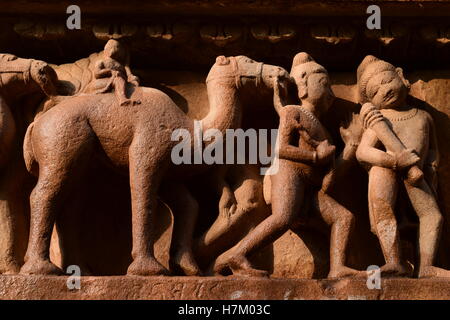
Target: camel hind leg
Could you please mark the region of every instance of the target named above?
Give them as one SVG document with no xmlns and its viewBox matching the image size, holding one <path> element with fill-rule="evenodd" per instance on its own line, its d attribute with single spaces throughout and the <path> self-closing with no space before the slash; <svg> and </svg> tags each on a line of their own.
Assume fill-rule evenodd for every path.
<svg viewBox="0 0 450 320">
<path fill-rule="evenodd" d="M 21 274 L 59 274 L 63 272 L 51 262 L 49 256 L 50 242 L 54 224 L 58 213 L 65 199 L 70 192 L 70 188 L 80 177 L 85 166 L 88 162 L 92 153 L 95 141 L 92 137 L 90 127 L 84 123 L 81 122 L 65 126 L 72 129 L 61 131 L 55 125 L 55 132 L 51 131 L 47 125 L 43 133 L 36 129 L 37 153 L 42 159 L 36 158 L 39 165 L 39 176 L 38 181 L 30 196 L 31 215 L 30 220 L 30 233 L 28 247 L 25 257 L 25 263 L 21 269 Z M 66 143 L 72 141 L 71 145 Z"/>
</svg>

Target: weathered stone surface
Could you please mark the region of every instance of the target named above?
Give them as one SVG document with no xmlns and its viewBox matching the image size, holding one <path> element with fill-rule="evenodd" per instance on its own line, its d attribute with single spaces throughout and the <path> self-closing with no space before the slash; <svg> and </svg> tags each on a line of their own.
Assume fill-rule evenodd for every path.
<svg viewBox="0 0 450 320">
<path fill-rule="evenodd" d="M 304 280 L 282 279 L 253 279 L 212 277 L 208 278 L 188 277 L 173 277 L 169 278 L 157 277 L 116 276 L 106 277 L 81 277 L 81 290 L 69 290 L 66 284 L 68 277 L 16 276 L 1 275 L 0 280 L 0 299 L 6 300 L 13 299 L 26 299 L 97 300 L 101 299 L 122 300 L 188 300 L 192 299 L 213 300 L 243 300 L 268 299 L 293 300 L 297 299 L 308 300 L 375 300 L 434 299 L 439 300 L 450 299 L 450 281 L 438 279 L 430 280 L 404 279 L 397 278 L 381 280 L 381 289 L 367 289 L 366 280 Z"/>
<path fill-rule="evenodd" d="M 106 4 L 78 1 L 82 11 L 82 30 L 67 30 L 65 23 L 67 3 L 44 0 L 5 1 L 0 9 L 0 53 L 8 52 L 24 58 L 4 54 L 0 58 L 0 275 L 0 298 L 11 299 L 257 299 L 431 299 L 450 298 L 448 282 L 440 278 L 443 274 L 416 272 L 420 263 L 450 270 L 450 197 L 446 194 L 450 187 L 450 45 L 450 2 L 429 0 L 378 0 L 382 13 L 382 30 L 367 30 L 366 25 L 368 3 L 364 0 L 257 1 L 215 0 L 210 1 L 160 0 L 148 2 L 111 0 Z M 136 254 L 150 252 L 154 243 L 155 259 L 172 274 L 203 275 L 211 273 L 214 260 L 233 246 L 252 246 L 243 237 L 252 233 L 271 212 L 271 206 L 262 187 L 267 181 L 259 174 L 259 165 L 227 167 L 226 174 L 211 187 L 206 181 L 215 174 L 213 169 L 193 179 L 186 177 L 179 186 L 167 183 L 157 198 L 155 223 L 138 223 L 131 216 L 130 182 L 143 181 L 141 188 L 132 188 L 134 209 L 148 201 L 136 201 L 136 194 L 146 197 L 142 174 L 127 175 L 105 165 L 101 149 L 116 144 L 110 151 L 123 160 L 130 156 L 129 150 L 117 151 L 125 144 L 118 141 L 135 131 L 129 126 L 113 138 L 104 138 L 134 114 L 145 114 L 142 108 L 154 106 L 153 115 L 141 128 L 154 129 L 142 142 L 138 163 L 142 164 L 154 148 L 168 152 L 169 130 L 194 120 L 221 114 L 223 129 L 233 123 L 243 129 L 277 128 L 281 117 L 275 101 L 283 86 L 245 57 L 288 70 L 300 50 L 307 52 L 299 55 L 312 57 L 326 69 L 336 99 L 324 117 L 319 119 L 331 136 L 322 137 L 337 153 L 359 144 L 358 131 L 349 139 L 340 130 L 364 117 L 358 96 L 356 68 L 366 55 L 371 54 L 402 68 L 411 85 L 410 96 L 402 100 L 402 108 L 418 108 L 421 114 L 429 113 L 434 121 L 441 159 L 438 168 L 439 182 L 436 197 L 440 211 L 429 201 L 419 210 L 423 217 L 433 211 L 434 217 L 421 225 L 403 187 L 399 191 L 399 200 L 390 218 L 398 223 L 398 238 L 395 254 L 384 258 L 377 238 L 371 231 L 368 208 L 368 174 L 355 158 L 349 173 L 337 180 L 328 196 L 337 201 L 315 213 L 329 212 L 349 229 L 354 216 L 354 233 L 338 232 L 341 241 L 330 239 L 330 224 L 307 225 L 293 220 L 281 232 L 250 253 L 248 265 L 236 254 L 221 272 L 238 274 L 251 265 L 271 275 L 271 279 L 196 277 L 124 277 L 132 259 L 132 231 L 147 229 L 136 238 L 144 250 L 133 250 L 136 263 L 130 274 L 148 274 L 148 261 L 136 258 Z M 82 104 L 88 114 L 103 102 L 110 91 L 118 101 L 118 108 L 100 112 L 99 125 L 108 124 L 99 136 L 96 132 L 89 141 L 103 138 L 103 148 L 90 149 L 95 156 L 86 161 L 82 171 L 67 176 L 85 175 L 82 183 L 74 187 L 69 197 L 49 188 L 41 177 L 46 174 L 49 183 L 66 170 L 54 170 L 56 161 L 44 162 L 58 148 L 60 163 L 67 162 L 69 151 L 80 138 L 74 127 L 86 120 L 76 111 Z M 18 272 L 23 263 L 30 229 L 30 192 L 36 184 L 38 170 L 43 193 L 32 196 L 31 252 L 42 256 L 33 262 L 29 255 L 23 273 L 48 273 L 47 254 L 38 248 L 43 239 L 50 240 L 51 223 L 35 232 L 41 216 L 36 214 L 36 203 L 41 202 L 41 209 L 53 208 L 53 202 L 42 205 L 49 197 L 60 196 L 61 206 L 51 238 L 50 260 L 63 270 L 69 265 L 79 265 L 84 276 L 81 291 L 68 291 L 65 285 L 66 278 L 5 275 Z M 364 271 L 370 265 L 382 265 L 392 257 L 404 257 L 405 265 L 415 269 L 412 279 L 384 279 L 381 290 L 367 290 L 364 280 L 311 280 L 343 276 L 349 269 L 336 273 L 336 260 L 350 268 Z M 281 219 L 298 213 L 286 208 L 298 202 L 306 203 L 297 189 L 286 202 L 295 173 L 274 189 L 284 206 L 273 206 Z M 294 89 L 282 92 L 290 103 L 307 109 L 305 87 L 326 88 L 298 73 Z M 234 66 L 237 58 L 241 63 L 236 64 L 229 84 L 206 82 L 206 72 L 213 64 Z M 53 121 L 45 112 L 71 95 L 80 93 L 59 114 L 60 120 L 71 114 L 73 122 Z M 41 122 L 40 134 L 34 132 L 34 147 L 27 138 L 25 157 L 40 159 L 39 169 L 33 161 L 24 163 L 23 142 L 28 124 Z M 140 103 L 139 94 L 159 90 L 167 94 L 172 103 Z M 423 127 L 413 131 L 406 124 L 397 134 L 408 132 L 400 143 L 429 135 Z M 441 240 L 422 241 L 432 245 L 418 249 L 418 239 L 440 234 L 441 228 L 439 211 L 444 215 Z M 52 128 L 55 141 L 66 132 L 74 134 L 57 144 L 48 141 L 45 149 L 39 141 L 47 139 Z M 299 149 L 316 153 L 305 160 L 317 164 L 318 147 L 303 145 Z M 184 120 L 169 128 L 163 120 L 178 115 Z M 311 111 L 329 104 L 318 98 L 310 104 Z M 382 193 L 389 184 L 380 179 L 374 183 Z M 307 203 L 300 211 L 301 219 L 310 219 Z M 151 172 L 163 172 L 165 162 L 160 160 Z M 100 102 L 88 107 L 93 100 L 84 93 L 95 93 Z M 187 212 L 192 217 L 177 226 L 179 217 Z M 127 85 L 140 88 L 128 98 Z M 395 153 L 396 161 L 386 167 L 397 171 L 399 158 Z M 244 69 L 251 71 L 242 78 L 236 71 Z M 424 156 L 427 140 L 418 147 Z M 352 213 L 336 210 L 340 204 Z M 330 250 L 330 243 L 345 245 Z M 91 130 L 93 121 L 88 121 L 85 130 Z M 149 210 L 138 210 L 142 219 Z M 159 132 L 165 132 L 166 138 L 158 140 Z M 435 275 L 438 279 L 415 279 Z M 379 87 L 391 83 L 384 78 Z M 267 224 L 260 231 L 273 230 Z M 370 101 L 377 109 L 381 103 Z M 236 114 L 235 106 L 244 109 Z"/>
<path fill-rule="evenodd" d="M 124 207 L 128 209 L 130 199 L 128 193 L 118 191 L 126 188 L 125 183 L 110 173 L 97 169 L 101 174 L 94 178 L 91 192 L 96 205 L 91 208 L 86 208 L 82 215 L 91 220 L 90 224 L 85 223 L 85 230 L 81 245 L 84 251 L 83 256 L 95 274 L 124 274 L 130 259 L 130 234 L 131 226 L 126 216 L 120 216 L 115 212 L 118 202 L 125 203 Z M 255 257 L 257 265 L 274 272 L 272 276 L 294 278 L 317 278 L 326 277 L 328 265 L 328 245 L 321 234 L 314 231 L 299 234 L 308 240 L 309 247 L 293 231 L 289 231 L 261 254 L 263 258 Z M 448 102 L 450 98 L 450 71 L 420 71 L 405 73 L 411 82 L 411 95 L 421 100 L 414 101 L 430 111 L 435 121 L 441 154 L 441 163 L 439 169 L 439 191 L 441 195 L 441 207 L 447 222 L 450 217 L 450 198 L 445 196 L 445 190 L 450 189 L 450 148 L 447 143 L 450 139 L 449 123 L 450 109 Z M 383 265 L 383 259 L 377 239 L 370 231 L 366 201 L 367 185 L 367 174 L 360 168 L 355 168 L 357 173 L 347 179 L 340 182 L 336 189 L 337 199 L 356 215 L 355 233 L 349 243 L 349 264 L 355 268 L 364 270 L 370 265 Z M 208 103 L 203 74 L 190 72 L 139 71 L 138 73 L 144 83 L 158 87 L 166 93 L 190 116 L 199 119 L 208 112 Z M 332 87 L 337 99 L 333 116 L 326 120 L 331 132 L 335 133 L 346 110 L 358 111 L 357 99 L 356 76 L 352 73 L 331 73 Z M 161 205 L 158 232 L 161 236 L 154 247 L 158 260 L 168 268 L 168 254 L 173 220 L 171 214 L 165 206 Z M 450 259 L 446 253 L 450 245 L 448 224 L 446 222 L 437 263 L 444 267 L 450 267 Z M 52 242 L 52 261 L 61 266 L 57 237 Z M 116 250 L 103 250 L 103 245 L 90 246 L 89 243 L 96 243 L 103 239 Z M 258 127 L 258 119 L 251 118 L 247 123 L 248 127 Z M 408 256 L 416 249 L 405 243 Z M 112 191 L 115 195 L 116 202 L 108 203 Z M 244 121 L 249 118 L 249 114 L 244 113 Z M 267 262 L 267 257 L 273 257 L 273 262 Z M 353 197 L 349 197 L 348 190 L 352 190 Z M 101 238 L 97 237 L 101 228 Z M 120 228 L 123 232 L 117 233 Z"/>
</svg>

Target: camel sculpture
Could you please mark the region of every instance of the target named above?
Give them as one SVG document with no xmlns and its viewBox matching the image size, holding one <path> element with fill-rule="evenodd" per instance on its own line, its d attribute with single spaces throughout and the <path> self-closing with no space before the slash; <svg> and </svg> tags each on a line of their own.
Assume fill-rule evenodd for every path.
<svg viewBox="0 0 450 320">
<path fill-rule="evenodd" d="M 158 275 L 167 274 L 167 270 L 154 258 L 153 248 L 154 238 L 153 232 L 156 195 L 161 188 L 174 215 L 173 247 L 172 265 L 176 265 L 188 275 L 199 274 L 199 269 L 192 255 L 192 236 L 197 213 L 196 202 L 184 185 L 182 180 L 206 168 L 202 165 L 174 165 L 170 160 L 171 150 L 178 142 L 171 139 L 172 132 L 176 129 L 184 128 L 194 136 L 194 120 L 185 115 L 169 97 L 161 91 L 150 88 L 136 88 L 131 97 L 141 100 L 142 105 L 121 107 L 114 94 L 82 95 L 65 100 L 45 113 L 28 127 L 24 144 L 24 155 L 28 170 L 40 177 L 30 197 L 31 217 L 29 244 L 21 274 L 57 274 L 62 271 L 49 260 L 49 247 L 53 224 L 65 198 L 69 196 L 71 187 L 82 177 L 83 168 L 93 156 L 102 157 L 124 172 L 129 171 L 132 203 L 132 262 L 126 273 L 136 275 Z M 273 90 L 274 78 L 289 79 L 289 74 L 282 68 L 256 62 L 244 56 L 232 57 L 219 56 L 210 71 L 207 80 L 207 88 L 211 111 L 201 120 L 204 131 L 213 128 L 223 132 L 227 129 L 237 128 L 240 124 L 242 110 L 240 100 L 243 95 L 259 95 L 262 91 Z"/>
<path fill-rule="evenodd" d="M 28 125 L 32 120 L 37 106 L 47 96 L 53 96 L 56 92 L 57 76 L 53 69 L 45 62 L 38 60 L 20 58 L 11 54 L 0 54 L 0 165 L 2 176 L 0 183 L 0 242 L 0 273 L 15 273 L 19 271 L 22 257 L 25 250 L 26 240 L 17 238 L 19 234 L 26 234 L 26 223 L 27 209 L 23 203 L 31 189 L 27 187 L 28 174 L 23 163 L 22 150 L 22 140 Z"/>
</svg>

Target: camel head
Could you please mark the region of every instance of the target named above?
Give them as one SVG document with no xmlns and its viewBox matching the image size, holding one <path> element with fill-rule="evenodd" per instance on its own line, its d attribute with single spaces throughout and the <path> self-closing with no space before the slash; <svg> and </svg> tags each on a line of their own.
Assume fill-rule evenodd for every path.
<svg viewBox="0 0 450 320">
<path fill-rule="evenodd" d="M 274 85 L 274 81 L 277 77 L 282 81 L 293 81 L 288 72 L 283 68 L 258 62 L 245 56 L 236 56 L 232 57 L 218 56 L 215 63 L 208 74 L 207 83 L 213 81 L 217 80 L 224 84 L 232 85 L 239 89 L 248 87 L 262 89 L 268 89 L 272 90 Z"/>
<path fill-rule="evenodd" d="M 1 88 L 15 98 L 40 91 L 44 93 L 48 96 L 52 96 L 56 94 L 56 90 L 57 76 L 54 70 L 48 64 L 43 61 L 31 59 L 20 58 L 11 54 L 0 54 L 0 66 Z"/>
<path fill-rule="evenodd" d="M 37 60 L 32 60 L 30 68 L 30 73 L 31 77 L 44 93 L 49 97 L 57 95 L 57 89 L 56 85 L 58 81 L 57 75 L 54 69 L 50 65 L 43 61 Z"/>
</svg>

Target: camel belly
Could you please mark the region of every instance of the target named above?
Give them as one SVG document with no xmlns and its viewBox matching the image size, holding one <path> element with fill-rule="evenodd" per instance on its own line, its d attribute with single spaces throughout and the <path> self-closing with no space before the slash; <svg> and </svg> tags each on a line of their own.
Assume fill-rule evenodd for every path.
<svg viewBox="0 0 450 320">
<path fill-rule="evenodd" d="M 141 98 L 142 103 L 138 105 L 132 105 L 122 106 L 118 104 L 114 93 L 110 93 L 98 95 L 81 95 L 67 99 L 45 113 L 40 120 L 51 132 L 47 131 L 46 135 L 54 136 L 50 141 L 64 133 L 64 140 L 72 142 L 69 148 L 80 148 L 81 153 L 84 144 L 87 139 L 98 147 L 98 155 L 104 155 L 116 167 L 128 167 L 129 162 L 130 148 L 134 148 L 134 152 L 149 158 L 157 158 L 161 161 L 170 161 L 170 151 L 177 141 L 171 142 L 172 131 L 181 127 L 192 131 L 188 119 L 180 109 L 164 94 L 154 89 L 149 90 L 143 90 L 144 94 Z M 51 147 L 51 142 L 46 143 Z"/>
</svg>

